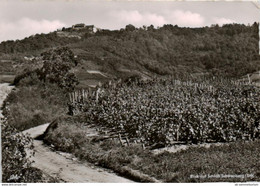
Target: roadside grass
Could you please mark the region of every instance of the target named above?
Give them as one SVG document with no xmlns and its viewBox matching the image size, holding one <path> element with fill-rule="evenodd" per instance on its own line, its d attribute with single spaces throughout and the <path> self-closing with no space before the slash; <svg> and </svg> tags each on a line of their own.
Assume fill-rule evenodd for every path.
<svg viewBox="0 0 260 186">
<path fill-rule="evenodd" d="M 15 77 L 15 75 L 9 74 L 3 74 L 5 75 L 1 74 L 0 77 L 0 83 L 12 83 Z"/>
<path fill-rule="evenodd" d="M 90 162 L 103 167 L 111 169 L 123 176 L 129 177 L 137 181 L 144 182 L 152 182 L 157 181 L 153 177 L 162 182 L 229 182 L 260 181 L 260 140 L 247 142 L 239 141 L 241 142 L 228 143 L 221 146 L 212 146 L 208 148 L 202 147 L 193 147 L 175 153 L 163 152 L 159 154 L 155 154 L 147 149 L 143 150 L 141 145 L 135 144 L 126 147 L 122 147 L 116 139 L 112 139 L 96 142 L 90 137 L 86 137 L 87 128 L 83 121 L 79 122 L 71 117 L 59 119 L 54 128 L 48 130 L 44 137 L 45 143 L 54 145 L 54 149 L 72 153 L 81 160 Z M 231 177 L 236 175 L 236 179 Z M 218 174 L 222 177 L 217 178 Z M 200 178 L 196 177 L 198 174 Z M 248 177 L 242 177 L 246 175 Z"/>
<path fill-rule="evenodd" d="M 31 143 L 32 139 L 28 135 L 23 136 L 18 133 L 20 131 L 48 122 L 66 111 L 65 93 L 60 90 L 57 86 L 48 84 L 44 85 L 38 81 L 34 81 L 28 79 L 15 87 L 5 100 L 3 104 L 4 125 L 1 124 L 2 136 L 2 155 L 3 159 L 2 163 L 3 171 L 3 182 L 15 182 L 36 183 L 34 182 L 52 183 L 61 182 L 58 177 L 52 177 L 38 169 L 31 166 L 31 162 L 26 155 L 27 154 L 26 149 L 32 148 L 34 146 L 28 147 L 27 143 Z M 32 86 L 24 86 L 29 84 Z"/>
<path fill-rule="evenodd" d="M 66 113 L 66 98 L 65 93 L 54 85 L 46 84 L 36 83 L 30 86 L 25 86 L 21 85 L 14 88 L 13 90 L 8 96 L 4 103 L 3 108 L 3 114 L 7 120 L 8 125 L 15 127 L 19 131 L 25 130 L 48 122 L 53 120 L 57 117 L 65 113 Z"/>
</svg>

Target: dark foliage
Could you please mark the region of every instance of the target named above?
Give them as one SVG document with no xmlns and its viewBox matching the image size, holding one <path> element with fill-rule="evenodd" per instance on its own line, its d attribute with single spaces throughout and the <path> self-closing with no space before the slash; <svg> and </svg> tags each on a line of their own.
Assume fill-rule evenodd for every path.
<svg viewBox="0 0 260 186">
<path fill-rule="evenodd" d="M 29 156 L 33 154 L 33 147 L 32 140 L 29 136 L 19 133 L 12 127 L 8 125 L 4 124 L 0 127 L 2 127 L 2 162 L 3 178 L 2 182 L 12 182 L 10 183 L 19 182 L 17 183 L 26 182 L 37 182 L 42 181 L 42 172 L 35 168 L 32 168 L 31 165 L 32 162 L 29 160 Z M 31 150 L 31 154 L 27 153 Z"/>
<path fill-rule="evenodd" d="M 71 72 L 71 69 L 77 65 L 77 61 L 74 56 L 73 52 L 68 48 L 66 47 L 61 47 L 63 48 L 59 48 L 51 50 L 50 50 L 41 54 L 42 67 L 41 68 L 37 68 L 34 70 L 28 70 L 19 75 L 16 76 L 14 80 L 14 85 L 18 85 L 20 81 L 25 79 L 26 78 L 31 80 L 33 85 L 33 81 L 35 81 L 39 80 L 44 82 L 48 82 L 53 84 L 57 84 L 60 88 L 63 88 L 70 91 L 74 89 L 78 82 L 77 78 L 73 72 Z"/>
</svg>

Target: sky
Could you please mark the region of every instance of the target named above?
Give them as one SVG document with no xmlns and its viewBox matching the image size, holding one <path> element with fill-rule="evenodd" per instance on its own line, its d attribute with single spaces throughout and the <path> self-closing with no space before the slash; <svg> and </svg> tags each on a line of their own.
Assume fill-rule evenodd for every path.
<svg viewBox="0 0 260 186">
<path fill-rule="evenodd" d="M 138 28 L 144 25 L 148 26 L 152 24 L 157 27 L 166 24 L 170 24 L 185 27 L 196 27 L 209 26 L 213 24 L 217 24 L 221 25 L 229 23 L 236 23 L 251 24 L 260 20 L 260 11 L 254 3 L 250 2 L 222 2 L 213 2 L 179 1 L 128 1 L 120 0 L 122 1 L 88 0 L 0 0 L 0 41 L 21 39 L 37 33 L 48 33 L 64 27 L 69 27 L 78 23 L 84 23 L 88 25 L 94 25 L 99 28 L 108 29 L 118 29 L 123 28 L 128 24 L 132 24 Z"/>
</svg>

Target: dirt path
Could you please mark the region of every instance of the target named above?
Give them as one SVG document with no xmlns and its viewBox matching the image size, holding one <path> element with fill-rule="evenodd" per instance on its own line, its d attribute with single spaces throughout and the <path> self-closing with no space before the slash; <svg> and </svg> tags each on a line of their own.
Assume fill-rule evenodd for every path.
<svg viewBox="0 0 260 186">
<path fill-rule="evenodd" d="M 56 177 L 65 182 L 75 183 L 88 182 L 93 182 L 115 183 L 117 182 L 124 183 L 133 182 L 125 178 L 120 177 L 113 173 L 108 172 L 104 169 L 98 168 L 91 164 L 79 162 L 76 158 L 71 155 L 67 153 L 55 152 L 53 151 L 41 141 L 37 140 L 34 140 L 35 151 L 35 156 L 31 159 L 35 161 L 33 166 L 38 168 L 52 177 Z M 24 133 L 28 133 L 31 137 L 35 138 L 41 134 L 45 131 L 49 124 L 45 124 L 40 126 L 26 130 Z"/>
<path fill-rule="evenodd" d="M 44 145 L 42 141 L 34 140 L 35 151 L 35 156 L 31 158 L 36 162 L 33 165 L 33 166 L 42 170 L 46 174 L 65 182 L 77 183 L 84 182 L 98 182 L 113 183 L 117 182 L 124 183 L 131 182 L 133 181 L 120 177 L 113 173 L 109 173 L 108 171 L 104 169 L 98 168 L 90 164 L 78 162 L 76 158 L 71 155 L 66 153 L 56 152 L 52 151 L 48 146 Z M 9 85 L 8 83 L 2 83 L 0 86 L 0 109 L 2 105 L 6 97 L 11 91 L 14 87 Z M 43 125 L 26 130 L 24 133 L 28 133 L 31 137 L 35 138 L 41 134 L 45 131 L 49 124 L 45 124 Z M 2 111 L 0 110 L 0 118 L 2 118 Z M 1 173 L 1 166 L 0 171 Z"/>
</svg>

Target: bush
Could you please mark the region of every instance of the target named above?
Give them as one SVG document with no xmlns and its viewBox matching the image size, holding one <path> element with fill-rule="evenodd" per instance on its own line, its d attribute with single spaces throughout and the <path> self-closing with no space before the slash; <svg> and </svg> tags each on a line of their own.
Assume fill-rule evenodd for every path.
<svg viewBox="0 0 260 186">
<path fill-rule="evenodd" d="M 42 173 L 40 170 L 31 167 L 31 162 L 28 158 L 33 155 L 33 146 L 32 139 L 28 136 L 20 133 L 12 127 L 7 125 L 8 124 L 4 124 L 0 127 L 2 127 L 2 181 L 5 182 L 40 182 L 42 179 Z M 31 154 L 27 154 L 30 150 Z"/>
</svg>

